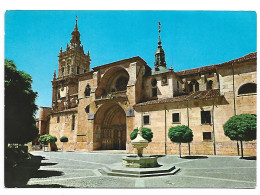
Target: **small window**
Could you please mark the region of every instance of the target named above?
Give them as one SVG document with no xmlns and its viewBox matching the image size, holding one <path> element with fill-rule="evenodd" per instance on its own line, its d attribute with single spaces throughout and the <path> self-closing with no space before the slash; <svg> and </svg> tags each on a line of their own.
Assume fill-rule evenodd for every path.
<svg viewBox="0 0 260 195">
<path fill-rule="evenodd" d="M 255 93 L 256 93 L 256 84 L 254 83 L 248 83 L 243 85 L 239 88 L 238 93 L 238 95 L 242 94 Z"/>
<path fill-rule="evenodd" d="M 152 97 L 157 97 L 157 88 L 152 88 Z"/>
<path fill-rule="evenodd" d="M 67 73 L 70 74 L 70 66 L 67 66 Z"/>
<path fill-rule="evenodd" d="M 62 75 L 64 75 L 64 67 L 62 67 L 61 70 Z"/>
<path fill-rule="evenodd" d="M 60 123 L 60 116 L 57 116 L 57 123 Z"/>
<path fill-rule="evenodd" d="M 162 85 L 164 85 L 168 84 L 167 77 L 168 76 L 163 76 L 162 79 Z"/>
<path fill-rule="evenodd" d="M 143 115 L 143 121 L 144 125 L 149 125 L 150 123 L 150 119 L 149 115 L 145 115 L 144 117 Z"/>
<path fill-rule="evenodd" d="M 151 83 L 153 87 L 156 87 L 157 85 L 157 80 L 155 79 L 153 79 Z"/>
<path fill-rule="evenodd" d="M 189 92 L 193 92 L 193 84 L 191 83 L 187 86 L 189 86 Z"/>
<path fill-rule="evenodd" d="M 175 123 L 180 123 L 180 113 L 172 113 L 172 122 Z"/>
<path fill-rule="evenodd" d="M 77 74 L 80 74 L 80 68 L 81 67 L 77 66 Z"/>
<path fill-rule="evenodd" d="M 88 105 L 87 107 L 86 105 L 85 112 L 88 114 L 90 111 L 90 105 Z"/>
<path fill-rule="evenodd" d="M 76 129 L 75 128 L 75 115 L 72 115 L 72 130 Z"/>
<path fill-rule="evenodd" d="M 88 83 L 85 89 L 85 93 L 84 91 L 86 97 L 90 96 L 91 90 L 91 88 L 89 84 Z"/>
<path fill-rule="evenodd" d="M 177 89 L 179 89 L 179 82 L 177 80 Z"/>
<path fill-rule="evenodd" d="M 199 91 L 199 83 L 197 81 L 195 84 L 195 91 Z"/>
<path fill-rule="evenodd" d="M 212 89 L 213 83 L 213 81 L 211 79 L 210 81 L 208 81 L 207 85 L 208 83 L 207 88 L 208 89 Z"/>
<path fill-rule="evenodd" d="M 203 140 L 207 141 L 205 140 L 211 140 L 212 138 L 212 133 L 210 132 L 203 132 Z"/>
<path fill-rule="evenodd" d="M 201 111 L 201 124 L 211 124 L 211 112 L 209 111 Z"/>
</svg>

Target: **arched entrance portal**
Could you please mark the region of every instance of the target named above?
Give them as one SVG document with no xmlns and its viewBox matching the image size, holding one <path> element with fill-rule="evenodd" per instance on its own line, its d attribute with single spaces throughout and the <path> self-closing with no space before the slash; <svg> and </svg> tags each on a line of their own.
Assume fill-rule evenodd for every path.
<svg viewBox="0 0 260 195">
<path fill-rule="evenodd" d="M 126 148 L 126 115 L 124 110 L 116 103 L 110 104 L 112 103 L 108 103 L 106 104 L 101 106 L 97 112 L 95 118 L 95 122 L 94 143 L 94 149 L 111 150 L 125 150 Z"/>
</svg>

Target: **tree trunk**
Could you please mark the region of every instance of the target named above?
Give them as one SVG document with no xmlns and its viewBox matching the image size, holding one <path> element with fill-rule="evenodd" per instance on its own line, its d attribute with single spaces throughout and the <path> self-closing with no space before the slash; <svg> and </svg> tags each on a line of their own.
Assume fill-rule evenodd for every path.
<svg viewBox="0 0 260 195">
<path fill-rule="evenodd" d="M 238 157 L 240 155 L 239 148 L 239 144 L 237 140 L 237 147 Z"/>
<path fill-rule="evenodd" d="M 64 142 L 62 142 L 62 152 L 63 150 Z"/>
<path fill-rule="evenodd" d="M 181 143 L 179 143 L 179 155 L 181 159 Z"/>
<path fill-rule="evenodd" d="M 189 157 L 191 155 L 190 150 L 190 143 L 188 143 Z"/>
<path fill-rule="evenodd" d="M 243 151 L 243 145 L 242 140 L 240 140 L 241 146 L 241 158 L 244 158 Z"/>
</svg>

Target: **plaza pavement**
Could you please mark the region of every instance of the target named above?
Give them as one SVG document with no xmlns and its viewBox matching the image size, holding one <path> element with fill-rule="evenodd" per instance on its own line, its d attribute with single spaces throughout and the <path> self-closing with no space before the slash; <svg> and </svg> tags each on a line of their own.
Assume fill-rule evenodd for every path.
<svg viewBox="0 0 260 195">
<path fill-rule="evenodd" d="M 84 152 L 48 152 L 36 151 L 30 153 L 36 157 L 42 156 L 39 168 L 29 179 L 25 187 L 49 187 L 47 188 L 58 187 L 85 188 L 256 188 L 256 159 L 240 159 L 236 156 L 201 156 L 190 158 L 180 158 L 176 155 L 168 155 L 165 157 L 159 158 L 158 162 L 165 164 L 172 164 L 181 169 L 176 175 L 142 178 L 135 178 L 108 176 L 101 175 L 98 169 L 113 163 L 121 162 L 121 158 L 127 154 L 116 154 L 97 152 L 90 153 Z"/>
</svg>

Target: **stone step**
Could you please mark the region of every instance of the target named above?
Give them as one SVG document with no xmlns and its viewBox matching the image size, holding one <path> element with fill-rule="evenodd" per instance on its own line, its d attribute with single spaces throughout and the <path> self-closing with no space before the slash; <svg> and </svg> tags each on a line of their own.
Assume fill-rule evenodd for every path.
<svg viewBox="0 0 260 195">
<path fill-rule="evenodd" d="M 180 169 L 181 168 L 176 168 L 175 166 L 171 166 L 172 167 L 164 169 L 152 168 L 148 168 L 151 170 L 144 171 L 146 170 L 141 170 L 139 169 L 148 169 L 146 168 L 138 168 L 139 170 L 134 170 L 136 168 L 126 168 L 122 167 L 122 169 L 118 168 L 119 169 L 114 169 L 110 167 L 104 167 L 97 170 L 101 173 L 101 174 L 110 176 L 133 177 L 149 177 L 158 176 L 173 175 L 177 173 Z M 170 166 L 165 166 L 165 167 L 169 167 Z"/>
</svg>

